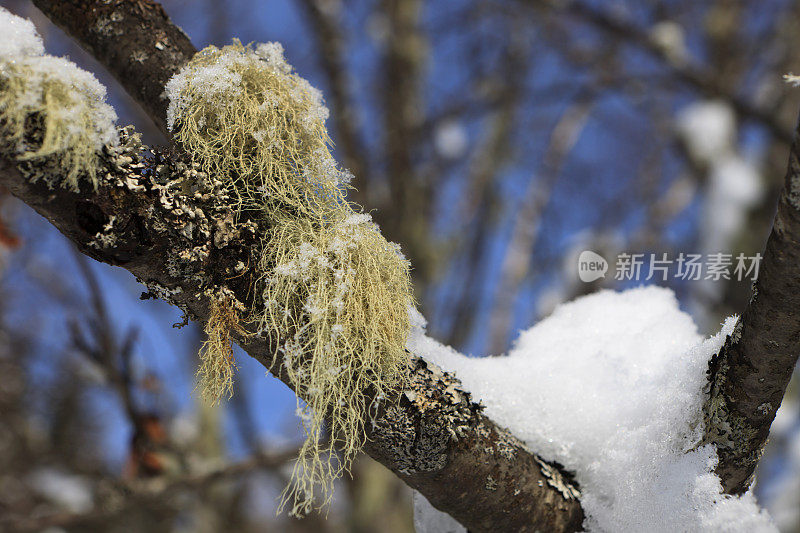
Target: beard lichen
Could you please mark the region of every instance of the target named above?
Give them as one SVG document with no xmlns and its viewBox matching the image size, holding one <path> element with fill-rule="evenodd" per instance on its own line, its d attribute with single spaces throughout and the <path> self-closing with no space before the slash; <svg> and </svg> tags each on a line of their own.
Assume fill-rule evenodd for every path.
<svg viewBox="0 0 800 533">
<path fill-rule="evenodd" d="M 301 417 L 306 438 L 294 470 L 293 485 L 288 488 L 285 497 L 292 497 L 296 509 L 307 510 L 311 503 L 315 483 L 322 482 L 324 495 L 331 496 L 329 482 L 345 470 L 366 440 L 364 423 L 369 420 L 374 399 L 384 398 L 390 389 L 404 384 L 408 362 L 405 345 L 409 329 L 408 306 L 412 303 L 407 263 L 392 244 L 386 241 L 368 215 L 351 212 L 321 223 L 312 219 L 289 217 L 277 221 L 263 249 L 261 263 L 264 310 L 256 317 L 263 333 L 277 335 L 285 371 L 305 401 Z M 334 441 L 343 458 L 341 463 L 320 458 L 333 456 Z M 323 441 L 323 420 L 333 440 Z"/>
<path fill-rule="evenodd" d="M 322 495 L 321 506 L 331 501 L 333 480 L 349 469 L 353 459 L 366 441 L 366 427 L 379 400 L 405 384 L 409 362 L 405 347 L 410 326 L 408 310 L 413 304 L 408 263 L 395 244 L 387 242 L 368 214 L 345 200 L 350 174 L 337 166 L 331 154 L 321 94 L 291 70 L 278 43 L 244 46 L 236 40 L 233 45 L 202 50 L 166 85 L 169 98 L 168 122 L 177 143 L 206 174 L 223 183 L 222 195 L 240 219 L 256 220 L 264 230 L 252 272 L 251 301 L 238 318 L 231 300 L 214 291 L 208 341 L 203 351 L 204 388 L 213 399 L 230 393 L 232 364 L 229 338 L 224 331 L 246 326 L 255 334 L 271 340 L 275 350 L 272 368 L 288 378 L 298 395 L 298 409 L 305 438 L 280 507 L 290 504 L 292 515 L 306 514 L 315 504 L 315 496 Z"/>
<path fill-rule="evenodd" d="M 112 108 L 104 102 L 105 89 L 92 74 L 82 70 L 66 59 L 43 54 L 41 41 L 30 23 L 2 10 L 3 24 L 13 23 L 21 35 L 15 35 L 25 46 L 9 45 L 0 50 L 0 122 L 13 146 L 19 161 L 54 157 L 61 168 L 62 182 L 48 184 L 65 186 L 77 192 L 80 179 L 85 177 L 96 189 L 97 181 L 98 153 L 104 145 L 117 143 L 116 116 Z M 38 121 L 42 125 L 34 130 L 43 134 L 35 137 L 26 136 L 31 121 Z"/>
<path fill-rule="evenodd" d="M 199 352 L 200 364 L 197 374 L 199 378 L 198 386 L 205 400 L 212 405 L 217 403 L 224 398 L 230 398 L 233 393 L 233 376 L 236 369 L 231 337 L 231 332 L 235 331 L 241 334 L 246 334 L 240 323 L 239 313 L 241 305 L 228 291 L 220 290 L 218 294 L 212 295 L 210 299 L 210 315 L 204 329 L 207 339 L 203 344 Z"/>
<path fill-rule="evenodd" d="M 281 46 L 275 43 L 263 44 L 254 49 L 235 41 L 221 49 L 211 46 L 199 52 L 184 70 L 168 82 L 166 89 L 170 99 L 167 121 L 175 140 L 198 161 L 209 174 L 225 179 L 227 190 L 243 209 L 277 209 L 297 211 L 298 215 L 315 216 L 332 204 L 341 203 L 344 198 L 340 183 L 347 180 L 348 172 L 339 170 L 330 152 L 330 141 L 325 124 L 328 113 L 322 102 L 321 93 L 294 72 L 283 59 Z M 272 207 L 264 203 L 278 203 Z"/>
</svg>

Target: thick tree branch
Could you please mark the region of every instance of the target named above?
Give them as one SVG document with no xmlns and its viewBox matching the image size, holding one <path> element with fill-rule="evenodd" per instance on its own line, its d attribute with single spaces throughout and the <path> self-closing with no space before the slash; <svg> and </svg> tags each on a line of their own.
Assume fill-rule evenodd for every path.
<svg viewBox="0 0 800 533">
<path fill-rule="evenodd" d="M 196 50 L 185 33 L 172 23 L 160 4 L 149 0 L 33 0 L 34 4 L 49 18 L 71 36 L 100 62 L 122 85 L 125 89 L 145 110 L 162 132 L 167 136 L 166 121 L 167 100 L 164 94 L 164 86 L 171 76 L 195 54 Z"/>
<path fill-rule="evenodd" d="M 757 281 L 754 285 L 751 299 L 740 319 L 734 332 L 727 340 L 719 354 L 712 359 L 709 369 L 710 394 L 705 407 L 706 427 L 705 441 L 717 444 L 719 459 L 717 470 L 726 493 L 739 494 L 747 489 L 769 433 L 770 426 L 780 405 L 800 353 L 800 147 L 800 126 L 791 147 L 789 163 L 772 230 L 767 242 Z"/>
<path fill-rule="evenodd" d="M 53 171 L 46 163 L 18 168 L 11 153 L 0 150 L 0 183 L 48 219 L 91 258 L 128 269 L 156 295 L 176 304 L 191 317 L 205 322 L 209 315 L 208 286 L 227 286 L 240 301 L 248 301 L 250 279 L 237 271 L 237 264 L 254 264 L 255 238 L 267 229 L 233 223 L 232 212 L 215 204 L 212 195 L 180 196 L 170 187 L 192 170 L 159 154 L 153 159 L 142 159 L 128 136 L 122 148 L 107 151 L 101 163 L 106 178 L 96 191 L 49 190 L 42 182 L 29 179 Z M 380 414 L 371 428 L 366 451 L 427 497 L 433 505 L 453 516 L 472 531 L 579 531 L 584 517 L 575 487 L 558 468 L 526 450 L 522 443 L 488 419 L 453 378 L 415 356 L 410 388 L 381 403 Z M 97 0 L 59 2 L 35 0 L 40 9 L 73 36 L 120 79 L 131 95 L 140 102 L 164 131 L 165 101 L 162 96 L 163 84 L 195 51 L 182 31 L 172 25 L 160 6 L 148 0 L 103 3 Z M 273 365 L 274 344 L 261 337 L 237 337 L 244 350 L 289 385 L 281 365 Z M 134 51 L 146 53 L 163 52 L 148 61 Z"/>
<path fill-rule="evenodd" d="M 0 150 L 0 183 L 48 219 L 84 253 L 100 261 L 126 268 L 151 289 L 150 293 L 181 307 L 190 317 L 203 321 L 209 317 L 209 296 L 205 289 L 213 285 L 225 285 L 242 301 L 248 301 L 249 279 L 247 275 L 234 276 L 237 264 L 252 261 L 256 236 L 268 230 L 249 222 L 234 223 L 231 211 L 218 205 L 213 194 L 179 195 L 174 184 L 188 177 L 191 170 L 160 155 L 143 159 L 135 140 L 124 134 L 122 146 L 106 151 L 101 161 L 103 180 L 96 191 L 86 190 L 77 193 L 61 189 L 49 189 L 41 179 L 58 167 L 49 162 L 16 164 L 8 147 Z M 519 441 L 487 418 L 455 379 L 415 357 L 410 387 L 381 403 L 379 414 L 369 432 L 368 452 L 423 494 L 435 505 L 474 531 L 578 531 L 583 519 L 577 490 L 557 468 L 527 451 Z M 238 337 L 237 341 L 247 352 L 288 384 L 282 365 L 273 365 L 274 344 L 259 336 Z"/>
</svg>

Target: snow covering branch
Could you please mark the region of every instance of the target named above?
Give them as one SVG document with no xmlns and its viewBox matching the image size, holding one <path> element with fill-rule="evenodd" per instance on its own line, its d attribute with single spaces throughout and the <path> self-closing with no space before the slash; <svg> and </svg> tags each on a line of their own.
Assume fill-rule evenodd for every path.
<svg viewBox="0 0 800 533">
<path fill-rule="evenodd" d="M 739 494 L 747 490 L 772 424 L 800 355 L 800 140 L 796 131 L 791 147 L 789 162 L 783 189 L 780 195 L 772 230 L 767 242 L 757 281 L 754 285 L 751 298 L 735 329 L 709 367 L 710 394 L 704 409 L 706 428 L 705 442 L 716 443 L 719 457 L 717 471 L 728 494 Z"/>
<path fill-rule="evenodd" d="M 144 147 L 130 127 L 120 131 L 119 142 L 97 151 L 96 188 L 84 181 L 74 190 L 55 186 L 59 169 L 49 157 L 21 161 L 7 130 L 0 127 L 0 184 L 50 221 L 87 256 L 128 270 L 149 288 L 147 295 L 162 298 L 180 307 L 189 317 L 201 321 L 209 320 L 211 297 L 203 287 L 225 285 L 241 302 L 250 301 L 249 280 L 239 274 L 242 265 L 254 263 L 258 240 L 268 229 L 251 220 L 236 220 L 233 212 L 208 191 L 185 195 L 180 186 L 198 173 L 188 159 Z M 413 356 L 408 386 L 375 403 L 378 411 L 368 432 L 370 439 L 366 451 L 427 497 L 434 506 L 450 514 L 473 531 L 578 531 L 585 517 L 578 499 L 578 489 L 557 465 L 532 454 L 519 440 L 491 421 L 452 376 Z M 73 33 L 93 52 L 101 42 L 112 48 L 125 47 L 124 21 L 134 18 L 127 29 L 138 34 L 131 38 L 143 50 L 163 50 L 181 30 L 163 28 L 171 25 L 156 3 L 146 2 L 38 2 L 39 7 Z M 166 104 L 152 91 L 158 80 L 167 80 L 186 58 L 176 51 L 172 63 L 160 56 L 143 71 L 122 55 L 118 75 L 133 94 L 163 127 Z M 293 383 L 282 365 L 273 365 L 274 345 L 258 336 L 243 337 L 234 331 L 232 335 L 244 350 L 288 384 Z M 41 121 L 27 121 L 25 139 L 41 139 Z M 100 51 L 97 58 L 113 69 L 116 55 L 131 51 Z M 132 72 L 136 72 L 143 87 L 137 89 Z M 93 29 L 83 31 L 88 16 Z M 151 15 L 154 27 L 144 25 Z"/>
<path fill-rule="evenodd" d="M 589 533 L 692 532 L 715 533 L 721 531 L 775 532 L 769 516 L 759 508 L 751 491 L 741 496 L 726 495 L 714 470 L 717 460 L 715 446 L 703 443 L 702 410 L 706 367 L 733 329 L 735 318 L 727 319 L 721 333 L 704 340 L 690 316 L 680 310 L 676 296 L 668 289 L 650 286 L 619 292 L 601 291 L 559 306 L 549 317 L 522 333 L 509 353 L 501 357 L 476 358 L 464 356 L 426 336 L 420 322 L 412 332 L 409 348 L 452 372 L 486 405 L 486 413 L 547 459 L 557 462 L 572 471 L 581 488 L 580 502 L 587 516 L 583 526 Z M 431 524 L 438 516 L 418 503 L 415 514 Z"/>
</svg>

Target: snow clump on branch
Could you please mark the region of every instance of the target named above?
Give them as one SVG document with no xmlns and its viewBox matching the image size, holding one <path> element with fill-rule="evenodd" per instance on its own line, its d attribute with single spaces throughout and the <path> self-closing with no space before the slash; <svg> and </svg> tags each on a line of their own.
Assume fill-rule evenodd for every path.
<svg viewBox="0 0 800 533">
<path fill-rule="evenodd" d="M 453 371 L 467 389 L 486 405 L 486 414 L 524 441 L 528 447 L 549 461 L 556 461 L 575 474 L 581 490 L 580 502 L 587 516 L 584 526 L 589 532 L 717 532 L 722 531 L 763 532 L 776 530 L 766 511 L 760 510 L 751 491 L 740 497 L 723 495 L 720 481 L 714 472 L 718 454 L 712 445 L 701 446 L 703 400 L 709 359 L 716 354 L 736 323 L 735 317 L 727 319 L 719 334 L 704 340 L 690 316 L 680 310 L 674 294 L 665 288 L 647 287 L 621 292 L 603 291 L 559 306 L 551 316 L 520 335 L 515 347 L 504 357 L 468 358 L 424 335 L 424 319 L 418 318 L 410 336 L 409 349 L 449 371 Z M 420 514 L 442 518 L 420 506 Z"/>
<path fill-rule="evenodd" d="M 92 74 L 81 69 L 66 59 L 45 54 L 41 39 L 30 21 L 14 15 L 0 7 L 0 31 L 4 36 L 0 46 L 0 120 L 10 133 L 17 159 L 21 161 L 55 157 L 62 170 L 63 182 L 58 184 L 77 191 L 81 178 L 87 178 L 93 187 L 97 185 L 97 155 L 104 145 L 117 143 L 116 115 L 113 109 L 105 103 L 106 89 Z M 26 125 L 33 121 L 42 125 L 36 131 L 39 135 L 26 135 Z"/>
</svg>

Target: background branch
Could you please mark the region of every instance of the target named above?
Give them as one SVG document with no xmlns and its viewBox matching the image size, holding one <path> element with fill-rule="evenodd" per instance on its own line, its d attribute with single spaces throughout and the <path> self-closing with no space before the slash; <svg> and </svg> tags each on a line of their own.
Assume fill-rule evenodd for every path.
<svg viewBox="0 0 800 533">
<path fill-rule="evenodd" d="M 757 280 L 754 284 L 752 296 L 733 333 L 709 366 L 710 393 L 705 407 L 706 425 L 705 441 L 716 444 L 719 457 L 717 471 L 728 494 L 740 494 L 747 490 L 769 434 L 770 427 L 780 406 L 800 354 L 800 179 L 800 142 L 797 132 L 791 147 L 789 163 L 772 230 L 767 241 Z"/>
</svg>

